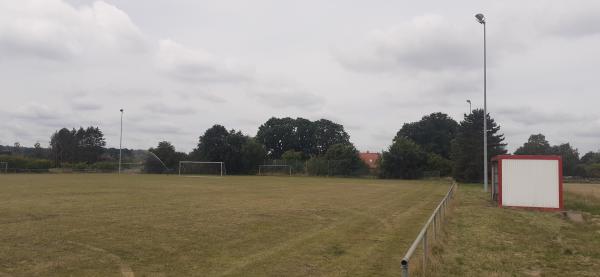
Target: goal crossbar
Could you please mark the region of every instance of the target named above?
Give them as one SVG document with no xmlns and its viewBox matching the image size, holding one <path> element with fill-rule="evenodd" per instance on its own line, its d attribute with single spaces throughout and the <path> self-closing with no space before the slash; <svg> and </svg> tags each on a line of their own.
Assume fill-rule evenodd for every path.
<svg viewBox="0 0 600 277">
<path fill-rule="evenodd" d="M 179 164 L 179 175 L 182 175 L 181 168 L 182 170 L 182 165 L 187 164 L 218 164 L 220 168 L 220 176 L 223 176 L 224 164 L 224 162 L 216 162 L 198 161 L 180 161 Z"/>
<path fill-rule="evenodd" d="M 278 167 L 283 168 L 287 167 L 289 172 L 290 177 L 292 174 L 292 170 L 290 165 L 259 165 L 259 170 L 258 174 L 261 175 L 262 175 L 263 170 L 261 170 L 265 167 Z"/>
</svg>

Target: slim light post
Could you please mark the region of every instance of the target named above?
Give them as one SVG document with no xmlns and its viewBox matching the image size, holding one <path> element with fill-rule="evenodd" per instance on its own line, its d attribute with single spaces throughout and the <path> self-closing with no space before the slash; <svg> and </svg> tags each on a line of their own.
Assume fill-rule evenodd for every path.
<svg viewBox="0 0 600 277">
<path fill-rule="evenodd" d="M 121 174 L 122 155 L 122 142 L 123 124 L 123 109 L 120 109 L 121 114 L 120 127 L 120 136 L 119 153 L 119 160 L 118 173 Z"/>
<path fill-rule="evenodd" d="M 475 15 L 478 22 L 483 25 L 483 32 L 484 30 L 483 36 L 484 64 L 483 68 L 484 74 L 484 96 L 483 127 L 483 131 L 484 147 L 483 151 L 484 153 L 484 191 L 487 192 L 488 188 L 488 175 L 487 142 L 487 110 L 486 81 L 486 50 L 486 20 L 484 15 L 480 13 Z"/>
<path fill-rule="evenodd" d="M 466 100 L 466 101 L 469 105 L 469 114 L 473 113 L 472 112 L 471 104 L 471 100 Z"/>
</svg>

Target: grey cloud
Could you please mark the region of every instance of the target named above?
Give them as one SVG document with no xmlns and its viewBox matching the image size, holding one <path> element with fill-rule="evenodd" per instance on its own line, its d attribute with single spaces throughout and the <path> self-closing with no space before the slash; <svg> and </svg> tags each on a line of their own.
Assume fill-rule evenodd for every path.
<svg viewBox="0 0 600 277">
<path fill-rule="evenodd" d="M 276 108 L 283 108 L 294 107 L 304 109 L 313 110 L 317 109 L 323 105 L 325 100 L 323 98 L 316 95 L 312 93 L 299 90 L 295 89 L 285 88 L 278 89 L 274 89 L 267 92 L 258 92 L 253 95 L 258 98 L 260 102 Z"/>
<path fill-rule="evenodd" d="M 74 110 L 81 111 L 91 111 L 100 110 L 102 107 L 102 105 L 98 103 L 94 103 L 90 100 L 89 102 L 79 101 L 71 102 L 71 106 Z"/>
<path fill-rule="evenodd" d="M 376 30 L 371 33 L 365 46 L 357 50 L 338 49 L 334 53 L 338 61 L 346 68 L 356 71 L 382 71 L 402 69 L 438 71 L 447 69 L 466 70 L 480 66 L 480 46 L 476 40 L 468 40 L 467 30 L 455 25 L 450 21 L 440 16 L 434 15 L 416 17 L 411 21 L 390 29 Z"/>
<path fill-rule="evenodd" d="M 159 49 L 157 56 L 158 67 L 176 79 L 191 82 L 229 82 L 238 83 L 252 80 L 252 70 L 249 69 L 232 60 L 221 59 L 202 49 L 193 49 L 182 45 L 170 39 L 166 39 L 159 42 Z"/>
<path fill-rule="evenodd" d="M 563 1 L 553 3 L 553 6 L 549 13 L 540 15 L 540 22 L 546 23 L 540 27 L 541 29 L 549 34 L 570 38 L 587 36 L 600 34 L 600 18 L 599 14 L 600 8 L 600 4 L 596 1 L 576 1 L 578 0 L 565 2 Z"/>
<path fill-rule="evenodd" d="M 508 118 L 515 122 L 527 125 L 546 124 L 544 123 L 563 124 L 571 123 L 575 124 L 584 122 L 588 122 L 596 118 L 590 114 L 577 114 L 561 112 L 552 112 L 538 111 L 529 107 L 502 107 L 495 110 L 496 113 L 502 117 Z"/>
<path fill-rule="evenodd" d="M 162 102 L 158 102 L 154 103 L 151 103 L 144 106 L 147 111 L 164 114 L 173 115 L 186 115 L 193 114 L 197 111 L 195 109 L 189 106 L 181 106 L 169 105 Z"/>
</svg>

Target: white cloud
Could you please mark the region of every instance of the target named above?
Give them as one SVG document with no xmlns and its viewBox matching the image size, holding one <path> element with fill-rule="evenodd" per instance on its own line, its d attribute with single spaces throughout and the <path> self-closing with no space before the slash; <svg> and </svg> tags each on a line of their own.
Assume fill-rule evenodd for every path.
<svg viewBox="0 0 600 277">
<path fill-rule="evenodd" d="M 12 1 L 0 1 L 0 54 L 3 58 L 18 56 L 31 56 L 54 60 L 62 60 L 69 59 L 79 56 L 92 56 L 100 52 L 111 51 L 135 53 L 145 48 L 145 39 L 139 30 L 132 22 L 126 13 L 113 6 L 102 1 L 95 2 L 90 6 L 84 6 L 77 8 L 58 0 L 23 0 L 16 4 Z"/>
</svg>

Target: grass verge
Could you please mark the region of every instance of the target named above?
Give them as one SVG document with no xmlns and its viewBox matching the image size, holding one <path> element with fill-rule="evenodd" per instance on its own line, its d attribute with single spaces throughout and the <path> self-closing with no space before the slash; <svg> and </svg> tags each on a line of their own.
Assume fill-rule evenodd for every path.
<svg viewBox="0 0 600 277">
<path fill-rule="evenodd" d="M 565 204 L 568 209 L 576 210 L 583 213 L 584 223 L 578 223 L 568 220 L 560 213 L 531 211 L 498 207 L 489 200 L 488 194 L 483 193 L 480 186 L 462 185 L 456 197 L 456 206 L 445 228 L 443 241 L 435 248 L 437 254 L 433 259 L 433 268 L 430 275 L 437 276 L 598 276 L 600 269 L 600 221 L 598 199 L 581 195 L 569 190 L 569 185 L 566 186 Z"/>
</svg>

